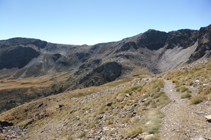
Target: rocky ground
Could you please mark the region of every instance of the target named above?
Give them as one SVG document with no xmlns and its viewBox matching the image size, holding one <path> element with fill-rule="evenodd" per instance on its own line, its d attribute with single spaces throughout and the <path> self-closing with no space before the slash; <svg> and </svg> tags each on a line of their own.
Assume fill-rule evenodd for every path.
<svg viewBox="0 0 211 140">
<path fill-rule="evenodd" d="M 71 106 L 65 110 L 65 105 L 62 107 L 57 109 L 54 115 L 49 117 L 39 119 L 34 123 L 30 125 L 29 121 L 25 120 L 29 125 L 24 125 L 28 127 L 28 131 L 23 129 L 17 134 L 11 134 L 3 128 L 2 138 L 7 139 L 29 139 L 38 140 L 42 139 L 46 140 L 57 139 L 85 139 L 83 140 L 92 139 L 132 139 L 134 140 L 148 138 L 154 138 L 159 137 L 157 123 L 161 121 L 159 115 L 163 115 L 159 112 L 159 108 L 163 106 L 168 100 L 166 100 L 166 96 L 161 92 L 163 84 L 161 80 L 149 80 L 145 78 L 140 81 L 139 79 L 135 79 L 128 83 L 119 85 L 115 87 L 80 98 L 71 98 L 68 102 L 72 102 Z M 154 91 L 159 92 L 158 97 L 155 93 L 154 95 L 149 94 Z M 148 92 L 146 90 L 152 86 L 155 88 Z M 19 130 L 19 126 L 17 129 L 14 125 L 15 131 Z M 146 85 L 142 89 L 140 85 Z M 152 103 L 158 102 L 160 102 L 156 105 Z M 156 128 L 150 127 L 156 125 Z M 61 99 L 57 98 L 57 102 Z M 27 134 L 23 132 L 28 132 Z"/>
<path fill-rule="evenodd" d="M 1 128 L 0 129 L 1 133 L 0 134 L 0 138 L 7 140 L 17 140 L 21 139 L 21 136 L 23 136 L 27 134 L 28 132 L 28 130 L 26 129 L 24 129 L 18 126 L 9 126 Z"/>
<path fill-rule="evenodd" d="M 192 139 L 194 140 L 198 138 L 208 139 L 211 139 L 211 123 L 207 121 L 206 122 L 205 116 L 211 114 L 211 101 L 206 101 L 200 104 L 194 105 L 188 105 L 188 99 L 181 99 L 181 93 L 177 92 L 176 91 L 172 82 L 166 80 L 165 82 L 165 86 L 164 90 L 166 94 L 168 97 L 172 102 L 162 109 L 162 112 L 167 116 L 163 119 L 161 133 L 162 136 L 161 139 L 166 140 L 173 139 L 171 140 Z"/>
<path fill-rule="evenodd" d="M 105 140 L 110 139 L 157 140 L 161 139 L 162 140 L 211 140 L 211 123 L 205 119 L 205 116 L 211 115 L 211 102 L 209 98 L 210 92 L 210 84 L 209 76 L 203 77 L 210 73 L 210 61 L 199 61 L 195 63 L 181 68 L 177 71 L 166 76 L 162 75 L 156 75 L 160 78 L 153 77 L 147 78 L 136 78 L 129 82 L 105 89 L 99 92 L 80 96 L 80 90 L 77 96 L 57 95 L 53 97 L 45 99 L 53 104 L 58 103 L 52 116 L 49 114 L 31 123 L 27 120 L 25 120 L 28 124 L 24 125 L 27 129 L 17 126 L 2 126 L 0 137 L 7 140 L 14 139 L 53 140 L 63 140 L 76 139 L 80 140 L 99 139 Z M 191 104 L 191 99 L 199 96 L 204 98 L 198 103 Z M 191 94 L 186 99 L 181 97 L 185 94 Z M 47 101 L 43 107 L 51 107 Z M 39 108 L 40 104 L 44 104 L 39 101 L 39 103 L 35 104 Z M 185 91 L 181 91 L 181 87 L 185 87 Z M 202 89 L 200 93 L 198 89 Z M 170 79 L 167 77 L 171 75 Z M 164 78 L 170 80 L 164 80 Z"/>
</svg>

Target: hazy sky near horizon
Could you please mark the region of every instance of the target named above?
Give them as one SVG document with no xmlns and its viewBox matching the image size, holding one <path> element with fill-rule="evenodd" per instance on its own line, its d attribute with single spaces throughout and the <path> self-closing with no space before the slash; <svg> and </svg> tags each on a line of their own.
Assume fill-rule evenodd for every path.
<svg viewBox="0 0 211 140">
<path fill-rule="evenodd" d="M 91 45 L 104 42 L 117 41 L 127 37 L 133 36 L 146 31 L 149 29 L 154 29 L 167 32 L 169 31 L 187 28 L 197 30 L 211 24 L 211 0 L 0 0 L 0 40 L 16 37 L 36 38 L 50 42 L 68 44 L 87 44 Z"/>
</svg>

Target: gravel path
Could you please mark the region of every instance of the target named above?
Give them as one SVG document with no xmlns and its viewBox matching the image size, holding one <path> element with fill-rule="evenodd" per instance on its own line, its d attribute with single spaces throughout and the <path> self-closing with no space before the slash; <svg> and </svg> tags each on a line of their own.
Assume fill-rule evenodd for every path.
<svg viewBox="0 0 211 140">
<path fill-rule="evenodd" d="M 174 84 L 170 81 L 165 80 L 165 84 L 164 91 L 168 97 L 171 101 L 171 103 L 170 103 L 161 110 L 166 116 L 163 119 L 161 131 L 161 139 L 164 140 L 188 140 L 194 138 L 202 138 L 211 139 L 211 123 L 207 122 L 204 117 L 206 115 L 210 115 L 211 113 L 211 102 L 209 101 L 204 101 L 203 103 L 196 105 L 189 105 L 188 103 L 188 99 L 184 100 L 180 99 L 181 93 L 175 92 Z"/>
</svg>

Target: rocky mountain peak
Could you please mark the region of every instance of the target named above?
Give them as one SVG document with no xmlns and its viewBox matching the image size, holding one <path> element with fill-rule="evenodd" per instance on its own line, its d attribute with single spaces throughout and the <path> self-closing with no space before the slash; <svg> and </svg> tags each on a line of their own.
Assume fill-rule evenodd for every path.
<svg viewBox="0 0 211 140">
<path fill-rule="evenodd" d="M 155 30 L 149 29 L 151 30 L 149 30 L 141 35 L 138 39 L 137 42 L 138 46 L 143 47 L 145 47 L 151 50 L 157 50 L 163 47 L 164 47 L 168 34 L 165 32 L 163 32 Z"/>
</svg>

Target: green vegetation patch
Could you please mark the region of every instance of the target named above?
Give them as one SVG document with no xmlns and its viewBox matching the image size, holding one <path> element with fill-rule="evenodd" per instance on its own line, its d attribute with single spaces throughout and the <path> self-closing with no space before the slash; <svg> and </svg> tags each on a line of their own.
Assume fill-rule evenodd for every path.
<svg viewBox="0 0 211 140">
<path fill-rule="evenodd" d="M 133 91 L 143 87 L 144 86 L 136 86 L 132 87 L 125 91 L 125 93 L 129 93 Z"/>
<path fill-rule="evenodd" d="M 86 134 L 85 132 L 82 133 L 77 136 L 77 138 L 81 138 L 87 135 Z"/>
<path fill-rule="evenodd" d="M 182 95 L 181 96 L 182 99 L 186 98 L 190 98 L 192 95 L 190 93 L 186 93 Z"/>
</svg>

